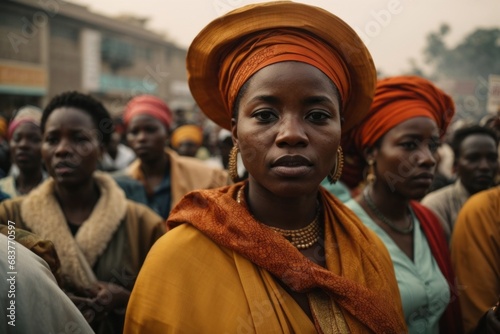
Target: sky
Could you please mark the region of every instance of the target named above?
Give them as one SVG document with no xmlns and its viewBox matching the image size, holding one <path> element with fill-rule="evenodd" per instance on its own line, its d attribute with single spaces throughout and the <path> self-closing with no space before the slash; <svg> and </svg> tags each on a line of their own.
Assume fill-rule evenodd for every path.
<svg viewBox="0 0 500 334">
<path fill-rule="evenodd" d="M 437 31 L 442 23 L 446 23 L 452 28 L 446 40 L 449 46 L 454 46 L 466 36 L 479 28 L 500 28 L 500 0 L 294 0 L 326 9 L 341 18 L 356 30 L 367 46 L 378 69 L 385 75 L 398 75 L 411 68 L 409 60 L 414 58 L 418 65 L 424 65 L 423 50 L 426 44 L 426 36 L 431 32 Z M 165 34 L 169 40 L 181 47 L 187 48 L 199 31 L 212 20 L 229 11 L 247 4 L 261 2 L 249 0 L 135 0 L 128 1 L 118 0 L 69 0 L 73 2 L 87 6 L 90 11 L 110 16 L 116 16 L 120 14 L 132 14 L 136 16 L 149 18 L 147 28 Z"/>
</svg>

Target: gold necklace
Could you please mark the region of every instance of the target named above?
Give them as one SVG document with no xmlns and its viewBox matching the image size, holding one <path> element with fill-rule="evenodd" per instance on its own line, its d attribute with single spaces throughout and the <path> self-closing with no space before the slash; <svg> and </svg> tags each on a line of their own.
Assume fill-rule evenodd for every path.
<svg viewBox="0 0 500 334">
<path fill-rule="evenodd" d="M 265 225 L 274 231 L 280 234 L 286 239 L 295 247 L 299 249 L 305 249 L 309 248 L 313 245 L 320 240 L 322 233 L 321 228 L 319 222 L 319 208 L 316 215 L 314 219 L 311 223 L 304 227 L 300 229 L 292 230 L 283 229 Z M 238 204 L 242 204 L 242 200 L 243 186 L 238 191 L 236 200 Z"/>
</svg>

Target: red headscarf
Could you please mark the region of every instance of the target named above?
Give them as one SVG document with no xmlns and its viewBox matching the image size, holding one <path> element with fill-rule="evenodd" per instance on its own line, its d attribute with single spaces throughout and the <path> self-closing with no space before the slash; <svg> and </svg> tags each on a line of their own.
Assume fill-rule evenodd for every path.
<svg viewBox="0 0 500 334">
<path fill-rule="evenodd" d="M 427 117 L 433 119 L 439 128 L 442 136 L 444 135 L 455 111 L 453 99 L 426 79 L 415 76 L 397 76 L 378 81 L 374 99 L 368 114 L 362 122 L 342 138 L 342 145 L 346 154 L 345 165 L 342 179 L 349 187 L 354 188 L 362 181 L 362 171 L 366 165 L 362 154 L 365 149 L 371 147 L 390 130 L 397 125 L 409 119 L 417 117 Z"/>
<path fill-rule="evenodd" d="M 14 117 L 11 121 L 8 127 L 8 132 L 7 137 L 10 141 L 16 129 L 21 125 L 25 123 L 29 123 L 33 124 L 38 127 L 40 127 L 42 112 L 40 108 L 34 106 L 28 105 L 19 109 L 16 113 Z"/>
<path fill-rule="evenodd" d="M 170 109 L 164 101 L 157 97 L 150 95 L 139 95 L 141 96 L 134 97 L 127 105 L 123 116 L 125 127 L 128 127 L 130 121 L 134 116 L 141 115 L 148 115 L 153 117 L 157 119 L 165 125 L 168 130 L 172 122 L 172 113 Z"/>
</svg>

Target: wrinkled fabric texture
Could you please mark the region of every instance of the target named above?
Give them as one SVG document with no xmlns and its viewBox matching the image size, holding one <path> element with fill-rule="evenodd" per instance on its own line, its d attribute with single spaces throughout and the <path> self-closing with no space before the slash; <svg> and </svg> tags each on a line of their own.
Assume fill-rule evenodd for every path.
<svg viewBox="0 0 500 334">
<path fill-rule="evenodd" d="M 433 256 L 437 263 L 450 288 L 450 302 L 440 321 L 440 333 L 463 333 L 463 328 L 461 323 L 462 315 L 458 298 L 462 298 L 463 292 L 457 282 L 456 277 L 451 264 L 450 255 L 444 232 L 438 219 L 432 211 L 415 201 L 411 201 L 411 206 L 418 220 L 420 221 L 422 229 L 426 237 Z"/>
<path fill-rule="evenodd" d="M 172 122 L 172 113 L 170 109 L 165 102 L 161 99 L 155 96 L 149 95 L 139 95 L 128 102 L 128 103 L 123 114 L 123 118 L 126 128 L 130 122 L 132 118 L 138 115 L 147 115 L 155 118 L 162 122 L 167 129 L 169 129 Z"/>
<path fill-rule="evenodd" d="M 0 222 L 14 221 L 17 228 L 24 229 L 52 242 L 60 261 L 61 287 L 66 291 L 80 295 L 97 281 L 110 282 L 120 285 L 128 290 L 132 290 L 136 278 L 149 250 L 153 244 L 164 232 L 164 223 L 161 218 L 145 206 L 126 200 L 122 190 L 118 187 L 112 178 L 104 173 L 95 172 L 94 176 L 101 195 L 90 216 L 80 227 L 74 238 L 71 233 L 68 224 L 54 192 L 54 179 L 48 179 L 43 184 L 26 196 L 0 202 Z M 121 333 L 125 315 L 112 312 L 94 325 L 96 332 L 110 334 Z"/>
<path fill-rule="evenodd" d="M 451 97 L 438 88 L 432 83 L 426 79 L 415 76 L 398 76 L 380 80 L 377 83 L 374 99 L 369 112 L 362 122 L 342 137 L 342 145 L 345 156 L 344 171 L 341 178 L 350 188 L 355 188 L 363 179 L 363 171 L 367 164 L 362 155 L 364 150 L 373 146 L 392 128 L 409 119 L 417 117 L 426 117 L 435 121 L 440 131 L 441 137 L 445 134 L 448 126 L 455 112 L 455 106 Z"/>
<path fill-rule="evenodd" d="M 161 270 L 157 263 L 163 263 L 162 267 L 171 270 L 166 275 L 184 277 L 192 276 L 189 266 L 184 266 L 183 271 L 169 265 L 167 255 L 161 255 L 173 251 L 167 241 L 182 239 L 199 232 L 185 232 L 193 227 L 211 241 L 211 247 L 218 250 L 211 253 L 208 267 L 204 267 L 202 277 L 214 277 L 234 289 L 265 290 L 269 283 L 264 283 L 269 273 L 295 291 L 305 293 L 323 291 L 340 310 L 335 317 L 340 323 L 345 322 L 352 333 L 372 332 L 379 333 L 401 333 L 406 331 L 399 294 L 390 257 L 380 240 L 369 230 L 337 199 L 321 187 L 321 199 L 324 210 L 325 230 L 325 249 L 327 268 L 316 265 L 305 257 L 283 237 L 255 220 L 245 207 L 235 201 L 236 194 L 242 183 L 229 187 L 193 192 L 184 197 L 171 214 L 167 223 L 169 230 L 153 253 L 154 260 L 150 263 L 148 258 L 133 294 L 127 314 L 127 323 L 131 324 L 129 333 L 145 332 L 160 333 L 162 328 L 168 332 L 185 332 L 179 327 L 190 316 L 191 305 L 203 305 L 209 308 L 196 311 L 215 315 L 213 307 L 217 305 L 226 309 L 225 302 L 232 303 L 224 294 L 217 293 L 217 299 L 222 298 L 223 302 L 211 301 L 211 293 L 200 295 L 187 294 L 186 290 L 198 287 L 170 284 L 154 284 L 151 276 L 154 270 Z M 294 320 L 288 314 L 285 319 L 280 319 L 281 312 L 273 309 L 298 308 L 294 300 L 271 302 L 268 296 L 260 302 L 275 305 L 269 315 L 273 323 L 289 323 Z M 229 320 L 223 324 L 214 319 L 205 324 L 217 332 L 235 332 L 237 323 Z M 162 320 L 152 313 L 158 307 L 176 313 Z M 253 319 L 249 324 L 253 332 L 273 332 Z M 195 258 L 199 251 L 198 244 L 190 244 L 182 250 L 191 255 L 182 255 Z M 235 262 L 235 257 L 245 259 L 245 266 L 251 265 L 253 272 L 249 274 L 240 271 L 240 260 Z M 235 279 L 228 283 L 224 273 L 236 269 Z M 246 305 L 256 301 L 240 296 L 239 304 Z M 202 286 L 201 290 L 218 288 L 204 285 L 203 281 L 196 282 Z M 225 265 L 211 270 L 211 265 L 220 261 Z M 254 284 L 247 286 L 243 283 L 249 278 Z M 315 324 L 318 332 L 323 332 L 319 324 Z M 282 325 L 278 332 L 287 332 Z M 305 313 L 298 311 L 303 319 Z M 177 282 L 181 279 L 169 278 Z M 299 326 L 295 332 L 301 332 Z"/>
<path fill-rule="evenodd" d="M 39 236 L 26 230 L 19 228 L 15 226 L 15 220 L 11 223 L 2 220 L 0 223 L 0 234 L 3 234 L 7 236 L 11 235 L 15 235 L 15 241 L 21 244 L 44 260 L 49 267 L 59 286 L 61 284 L 60 261 L 56 251 L 54 245 L 50 240 L 42 238 Z M 14 233 L 8 233 L 14 229 Z"/>
<path fill-rule="evenodd" d="M 0 282 L 0 289 L 3 293 L 0 297 L 0 306 L 4 317 L 0 323 L 0 332 L 4 334 L 31 333 L 66 333 L 70 332 L 84 334 L 90 334 L 94 332 L 76 306 L 60 288 L 45 261 L 32 250 L 27 249 L 23 243 L 27 239 L 19 240 L 15 243 L 4 235 L 0 235 L 0 270 L 4 273 Z M 13 271 L 8 259 L 8 250 L 12 251 L 11 247 L 15 247 L 15 276 L 9 273 Z M 12 289 L 16 296 L 12 296 L 8 291 Z M 14 282 L 15 288 L 11 289 Z"/>
<path fill-rule="evenodd" d="M 500 295 L 500 227 L 499 219 L 500 205 L 500 187 L 497 187 L 477 193 L 469 198 L 458 215 L 454 228 L 451 241 L 451 261 L 461 288 L 460 301 L 463 317 L 464 328 L 466 333 L 470 333 L 477 325 L 482 316 L 492 307 L 496 304 Z"/>
<path fill-rule="evenodd" d="M 358 202 L 353 199 L 345 204 L 360 218 L 363 223 L 378 235 L 388 250 L 392 260 L 401 297 L 406 322 L 410 334 L 438 333 L 441 318 L 450 301 L 450 290 L 447 282 L 431 252 L 429 244 L 425 235 L 422 230 L 420 221 L 412 214 L 414 222 L 414 228 L 411 234 L 413 238 L 413 259 L 409 257 L 383 228 L 377 224 Z"/>
</svg>

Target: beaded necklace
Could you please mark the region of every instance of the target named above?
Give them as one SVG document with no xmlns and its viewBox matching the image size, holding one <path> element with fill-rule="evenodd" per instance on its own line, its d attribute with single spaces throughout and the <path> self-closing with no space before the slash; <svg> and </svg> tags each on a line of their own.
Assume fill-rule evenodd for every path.
<svg viewBox="0 0 500 334">
<path fill-rule="evenodd" d="M 400 233 L 404 234 L 408 234 L 412 232 L 414 228 L 414 224 L 412 212 L 411 207 L 408 208 L 410 212 L 409 219 L 409 226 L 405 228 L 402 228 L 393 223 L 393 222 L 383 215 L 373 201 L 368 191 L 368 187 L 365 187 L 363 193 L 363 197 L 365 201 L 371 210 L 377 217 L 380 220 L 394 230 Z"/>
<path fill-rule="evenodd" d="M 321 239 L 322 231 L 319 222 L 319 208 L 316 215 L 314 219 L 311 223 L 304 227 L 300 229 L 293 230 L 281 229 L 276 227 L 268 226 L 267 227 L 280 234 L 285 238 L 295 247 L 299 249 L 305 249 L 309 248 Z M 238 204 L 242 204 L 243 190 L 244 187 L 241 187 L 238 191 L 236 200 Z"/>
</svg>

